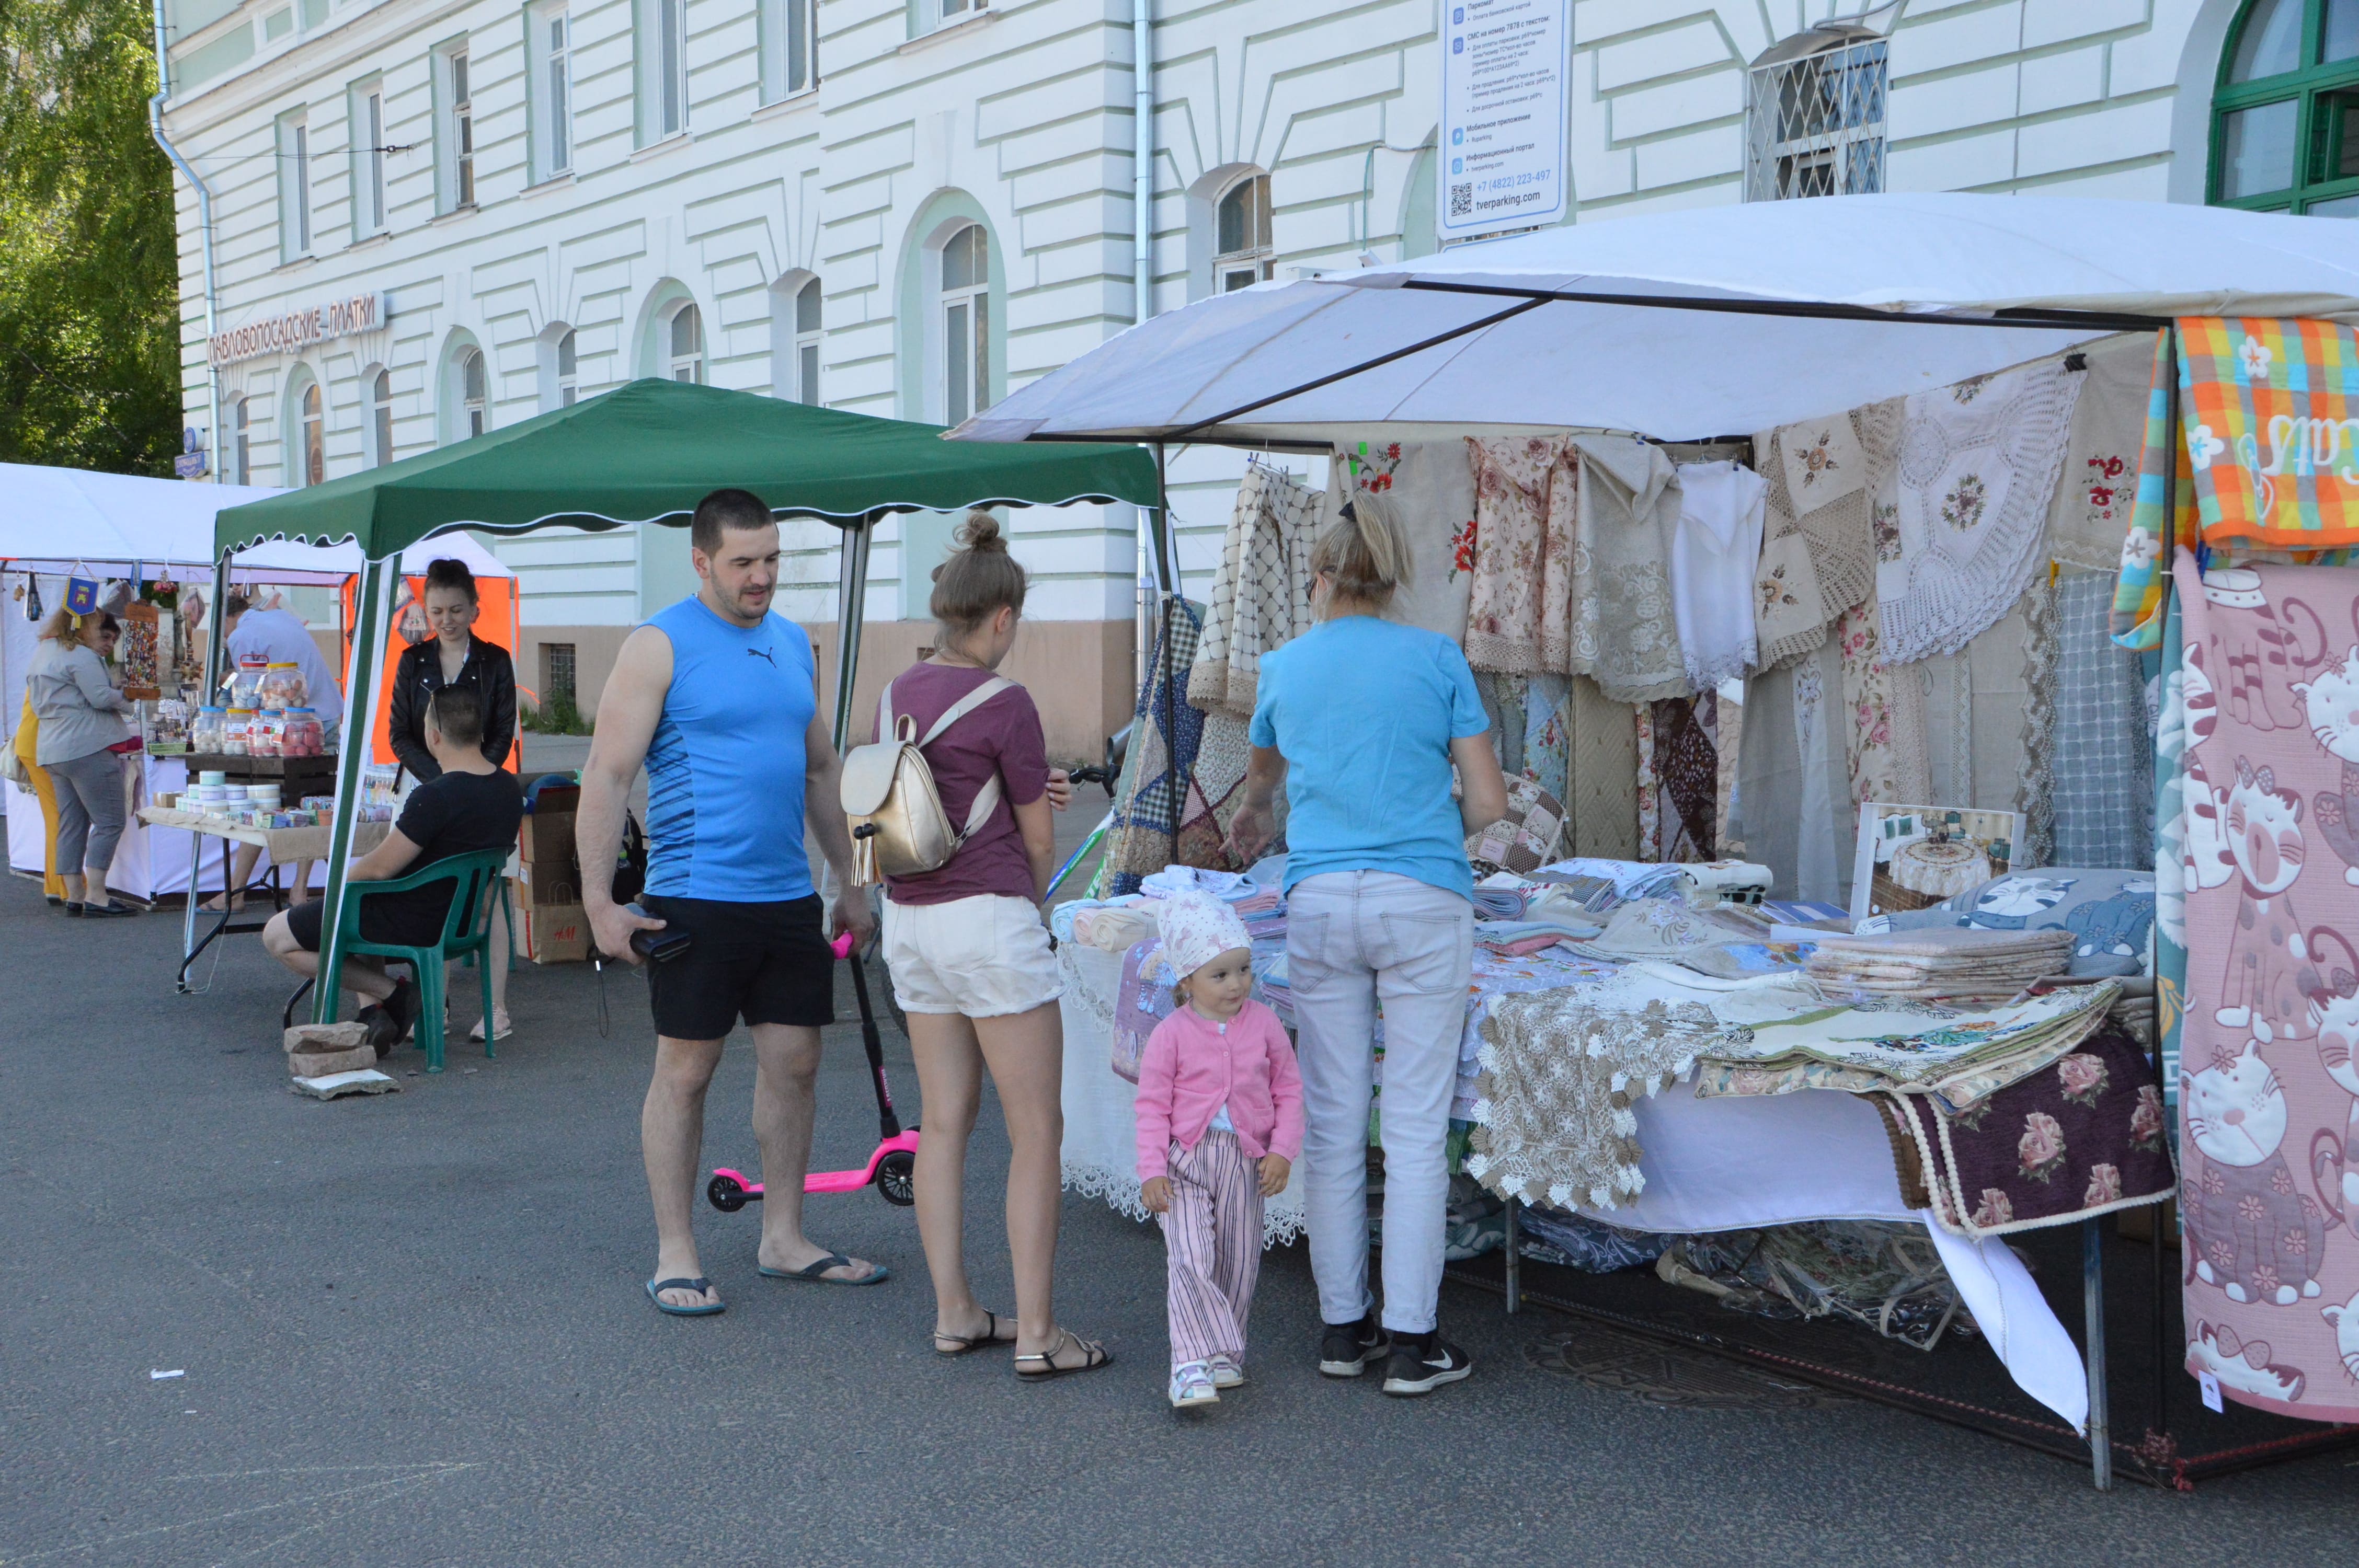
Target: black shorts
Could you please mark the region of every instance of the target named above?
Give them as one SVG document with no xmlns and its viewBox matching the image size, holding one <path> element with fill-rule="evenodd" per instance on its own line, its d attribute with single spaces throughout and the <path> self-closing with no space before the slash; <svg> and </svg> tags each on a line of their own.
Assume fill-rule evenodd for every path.
<svg viewBox="0 0 2359 1568">
<path fill-rule="evenodd" d="M 654 1023 L 659 1035 L 680 1040 L 718 1040 L 727 1035 L 741 1017 L 747 1025 L 768 1024 L 817 1027 L 834 1022 L 832 954 L 821 932 L 821 901 L 816 894 L 788 902 L 742 903 L 646 894 L 638 901 L 650 915 L 691 936 L 690 950 L 667 963 L 647 962 Z"/>
<path fill-rule="evenodd" d="M 406 929 L 397 922 L 389 925 L 363 903 L 362 931 L 363 939 L 392 946 L 433 946 L 440 943 L 444 923 L 439 917 L 429 928 Z M 316 953 L 322 950 L 325 899 L 311 899 L 288 908 L 288 931 L 302 950 Z"/>
</svg>

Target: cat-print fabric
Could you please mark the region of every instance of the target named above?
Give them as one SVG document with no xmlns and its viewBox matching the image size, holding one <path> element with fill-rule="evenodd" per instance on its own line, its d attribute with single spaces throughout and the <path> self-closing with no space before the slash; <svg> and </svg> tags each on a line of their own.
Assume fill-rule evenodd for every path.
<svg viewBox="0 0 2359 1568">
<path fill-rule="evenodd" d="M 2359 1078 L 2353 1057 L 2359 1042 L 2359 568 L 2268 565 L 2200 572 L 2183 549 L 2174 573 L 2183 625 L 2178 758 L 2180 820 L 2160 835 L 2179 853 L 2187 961 L 2179 1071 L 2188 1371 L 2213 1373 L 2226 1397 L 2292 1416 L 2359 1422 Z"/>
</svg>

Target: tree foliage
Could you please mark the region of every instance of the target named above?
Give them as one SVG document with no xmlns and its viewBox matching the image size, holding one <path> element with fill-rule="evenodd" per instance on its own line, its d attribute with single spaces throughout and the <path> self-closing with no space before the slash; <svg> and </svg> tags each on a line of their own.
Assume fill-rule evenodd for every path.
<svg viewBox="0 0 2359 1568">
<path fill-rule="evenodd" d="M 0 0 L 0 460 L 167 476 L 180 442 L 179 280 L 171 168 L 149 134 L 147 100 L 155 90 L 152 15 L 145 0 Z"/>
</svg>

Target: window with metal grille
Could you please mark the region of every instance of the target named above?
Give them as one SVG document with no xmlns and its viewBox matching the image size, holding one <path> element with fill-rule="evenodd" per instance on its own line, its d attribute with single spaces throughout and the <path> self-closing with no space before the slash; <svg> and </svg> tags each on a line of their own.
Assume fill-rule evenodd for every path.
<svg viewBox="0 0 2359 1568">
<path fill-rule="evenodd" d="M 1885 188 L 1888 65 L 1886 40 L 1864 27 L 1831 23 L 1785 41 L 1764 55 L 1749 71 L 1745 200 L 1762 200 L 1881 192 Z"/>
<path fill-rule="evenodd" d="M 571 703 L 576 700 L 576 643 L 541 643 L 541 687 L 544 703 L 552 703 L 561 700 Z"/>
</svg>

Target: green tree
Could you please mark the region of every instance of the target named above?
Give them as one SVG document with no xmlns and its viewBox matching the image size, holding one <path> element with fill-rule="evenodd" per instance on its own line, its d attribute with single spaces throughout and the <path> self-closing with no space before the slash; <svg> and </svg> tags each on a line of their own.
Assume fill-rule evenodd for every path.
<svg viewBox="0 0 2359 1568">
<path fill-rule="evenodd" d="M 152 15 L 145 0 L 0 0 L 0 460 L 167 476 L 180 442 L 179 282 L 171 168 L 151 138 L 146 101 L 155 90 Z"/>
</svg>

